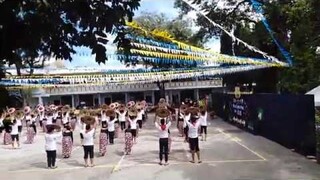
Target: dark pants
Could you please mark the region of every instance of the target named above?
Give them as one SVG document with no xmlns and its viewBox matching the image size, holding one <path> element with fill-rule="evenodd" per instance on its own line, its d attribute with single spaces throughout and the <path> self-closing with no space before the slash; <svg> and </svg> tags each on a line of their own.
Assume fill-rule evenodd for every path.
<svg viewBox="0 0 320 180">
<path fill-rule="evenodd" d="M 159 158 L 161 162 L 163 159 L 163 153 L 165 157 L 165 162 L 169 161 L 168 160 L 168 138 L 160 138 L 159 141 L 159 152 L 160 150 L 159 154 Z"/>
<path fill-rule="evenodd" d="M 39 121 L 40 127 L 42 127 L 42 120 Z"/>
<path fill-rule="evenodd" d="M 189 138 L 189 140 L 190 150 L 194 152 L 199 152 L 200 151 L 199 148 L 199 139 L 197 138 Z"/>
<path fill-rule="evenodd" d="M 109 133 L 109 142 L 110 144 L 114 144 L 114 138 L 115 132 L 113 131 L 109 132 L 111 131 L 107 132 Z"/>
<path fill-rule="evenodd" d="M 184 128 L 185 140 L 188 141 L 188 135 L 189 127 L 187 126 Z"/>
<path fill-rule="evenodd" d="M 21 133 L 22 131 L 22 125 L 20 126 L 18 126 L 18 132 Z"/>
<path fill-rule="evenodd" d="M 207 126 L 201 126 L 201 130 L 200 133 L 202 134 L 203 133 L 207 134 Z"/>
<path fill-rule="evenodd" d="M 142 129 L 142 120 L 137 120 L 138 126 L 139 124 L 139 129 Z"/>
<path fill-rule="evenodd" d="M 37 131 L 36 124 L 34 123 L 31 125 L 35 133 L 37 133 Z"/>
<path fill-rule="evenodd" d="M 93 145 L 91 146 L 83 146 L 84 152 L 84 159 L 88 159 L 88 157 L 89 155 L 91 160 L 92 159 L 94 158 L 94 146 Z"/>
<path fill-rule="evenodd" d="M 47 163 L 48 167 L 54 167 L 55 166 L 56 158 L 56 150 L 52 150 L 54 151 L 46 151 L 47 155 Z"/>
<path fill-rule="evenodd" d="M 11 135 L 12 142 L 14 142 L 16 140 L 18 143 L 19 141 L 19 135 L 17 134 L 15 135 Z"/>
<path fill-rule="evenodd" d="M 120 122 L 121 130 L 124 130 L 125 128 L 125 122 Z"/>
</svg>

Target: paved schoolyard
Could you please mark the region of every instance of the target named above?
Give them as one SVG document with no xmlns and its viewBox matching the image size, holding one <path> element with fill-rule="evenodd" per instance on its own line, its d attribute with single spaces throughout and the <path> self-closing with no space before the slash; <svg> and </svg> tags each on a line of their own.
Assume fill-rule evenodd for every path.
<svg viewBox="0 0 320 180">
<path fill-rule="evenodd" d="M 75 131 L 75 145 L 71 159 L 61 159 L 61 150 L 58 151 L 58 169 L 52 170 L 46 169 L 46 157 L 44 149 L 44 142 L 43 133 L 38 134 L 36 138 L 36 143 L 31 145 L 26 144 L 22 144 L 21 149 L 12 150 L 9 146 L 0 145 L 0 180 L 26 179 L 39 180 L 44 179 L 49 180 L 60 179 L 67 180 L 75 179 L 79 180 L 86 179 L 91 180 L 106 179 L 115 180 L 138 179 L 136 180 L 162 179 L 166 180 L 171 179 L 177 180 L 188 179 L 201 179 L 234 180 L 232 179 L 251 180 L 263 179 L 270 180 L 290 179 L 305 180 L 320 179 L 320 166 L 304 157 L 293 152 L 277 144 L 262 137 L 249 134 L 218 119 L 209 121 L 211 126 L 208 129 L 208 138 L 206 142 L 200 142 L 200 147 L 203 164 L 193 164 L 189 163 L 190 157 L 188 150 L 188 146 L 178 134 L 174 124 L 171 129 L 173 137 L 172 150 L 169 156 L 170 166 L 158 166 L 158 141 L 157 132 L 153 125 L 153 117 L 149 115 L 150 121 L 144 125 L 144 130 L 139 134 L 138 143 L 134 145 L 132 155 L 128 156 L 123 156 L 124 140 L 123 135 L 119 138 L 115 140 L 115 145 L 109 145 L 106 157 L 98 157 L 98 139 L 96 139 L 96 155 L 95 162 L 96 166 L 92 168 L 83 168 L 83 152 L 80 143 L 79 133 Z"/>
</svg>

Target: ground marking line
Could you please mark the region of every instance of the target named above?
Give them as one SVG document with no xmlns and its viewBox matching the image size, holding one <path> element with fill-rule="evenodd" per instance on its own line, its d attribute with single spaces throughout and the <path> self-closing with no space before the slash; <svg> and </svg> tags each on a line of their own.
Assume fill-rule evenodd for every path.
<svg viewBox="0 0 320 180">
<path fill-rule="evenodd" d="M 119 170 L 122 162 L 124 159 L 126 155 L 124 154 L 119 161 L 114 167 L 111 172 L 112 173 L 113 173 Z"/>
<path fill-rule="evenodd" d="M 255 151 L 251 149 L 245 145 L 239 142 L 240 141 L 241 141 L 238 137 L 234 137 L 233 139 L 232 137 L 232 141 L 236 142 L 238 144 L 249 151 L 254 154 L 260 158 L 264 161 L 266 161 L 268 160 L 261 155 Z M 224 132 L 222 129 L 218 128 L 217 129 L 218 131 L 226 136 L 231 138 L 232 136 L 229 134 Z"/>
<path fill-rule="evenodd" d="M 8 171 L 5 172 L 9 172 L 14 173 L 33 172 L 43 172 L 41 171 L 52 172 L 68 170 L 86 169 L 103 168 L 109 168 L 113 167 L 114 169 L 114 165 L 110 164 L 106 164 L 104 165 L 98 165 L 91 168 L 80 167 L 76 167 L 58 168 L 53 170 L 43 169 L 32 169 L 24 170 Z M 261 159 L 254 159 L 250 160 L 219 160 L 207 161 L 203 161 L 202 164 L 206 164 L 223 163 L 234 163 L 253 162 L 265 162 L 265 160 Z M 122 167 L 142 166 L 159 166 L 158 163 L 144 163 L 142 164 L 132 164 L 122 165 Z M 195 165 L 189 162 L 170 162 L 169 165 Z"/>
</svg>

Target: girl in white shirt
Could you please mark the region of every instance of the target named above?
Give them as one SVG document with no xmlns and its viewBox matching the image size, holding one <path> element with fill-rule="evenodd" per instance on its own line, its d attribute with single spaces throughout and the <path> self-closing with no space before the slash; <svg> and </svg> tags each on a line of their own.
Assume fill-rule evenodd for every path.
<svg viewBox="0 0 320 180">
<path fill-rule="evenodd" d="M 121 109 L 120 111 L 117 111 L 118 115 L 119 123 L 120 121 L 121 130 L 123 131 L 125 129 L 126 115 L 127 111 Z"/>
<path fill-rule="evenodd" d="M 138 120 L 136 116 L 130 116 L 130 113 L 128 118 L 129 119 L 127 119 L 130 125 L 130 128 L 132 133 L 133 139 L 133 143 L 134 143 L 138 142 L 136 141 L 137 133 L 137 120 Z"/>
<path fill-rule="evenodd" d="M 47 131 L 45 135 L 45 148 L 47 155 L 47 161 L 48 169 L 53 169 L 57 168 L 56 164 L 56 155 L 57 145 L 57 141 L 61 139 L 62 134 L 61 133 L 59 129 L 58 133 L 54 133 L 54 125 L 50 125 L 52 126 L 47 126 Z"/>
<path fill-rule="evenodd" d="M 190 122 L 185 119 L 185 123 L 187 124 L 188 128 L 188 134 L 189 146 L 191 150 L 192 156 L 192 161 L 189 162 L 194 163 L 195 163 L 195 152 L 197 155 L 198 159 L 198 163 L 201 163 L 202 161 L 200 159 L 199 139 L 198 138 L 198 129 L 200 125 L 199 116 L 197 115 L 191 115 L 190 120 L 191 118 L 191 122 Z"/>
<path fill-rule="evenodd" d="M 110 144 L 114 144 L 115 127 L 115 123 L 117 120 L 118 119 L 113 116 L 109 116 L 111 117 L 107 120 L 108 128 L 109 142 Z"/>
<path fill-rule="evenodd" d="M 162 165 L 163 155 L 165 156 L 165 164 L 163 165 L 168 165 L 168 158 L 169 140 L 169 132 L 168 132 L 170 125 L 171 127 L 171 122 L 169 121 L 166 125 L 166 119 L 160 119 L 160 124 L 157 122 L 155 122 L 155 125 L 156 127 L 159 131 L 159 158 L 160 160 L 159 165 Z"/>
<path fill-rule="evenodd" d="M 11 131 L 10 135 L 11 133 L 12 144 L 12 148 L 15 148 L 15 140 L 18 146 L 19 149 L 20 145 L 19 140 L 19 135 L 18 124 L 16 118 L 15 120 L 14 118 L 13 123 L 11 126 Z"/>
<path fill-rule="evenodd" d="M 89 167 L 88 160 L 88 156 L 90 156 L 90 159 L 91 165 L 89 166 L 93 167 L 94 165 L 94 134 L 95 130 L 92 125 L 87 124 L 84 131 L 81 134 L 82 143 L 84 151 L 84 155 L 85 167 Z"/>
<path fill-rule="evenodd" d="M 26 142 L 27 144 L 31 144 L 33 143 L 36 131 L 35 130 L 35 120 L 36 122 L 35 118 L 37 118 L 33 115 L 32 114 L 31 120 L 26 121 L 27 131 L 27 138 Z"/>
</svg>

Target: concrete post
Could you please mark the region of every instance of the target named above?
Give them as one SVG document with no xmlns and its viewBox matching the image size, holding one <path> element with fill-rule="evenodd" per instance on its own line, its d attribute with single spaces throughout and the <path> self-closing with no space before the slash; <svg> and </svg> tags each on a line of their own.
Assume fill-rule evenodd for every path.
<svg viewBox="0 0 320 180">
<path fill-rule="evenodd" d="M 75 108 L 75 98 L 73 94 L 71 95 L 72 99 L 72 108 Z"/>
<path fill-rule="evenodd" d="M 155 105 L 155 91 L 152 91 L 152 104 Z"/>
<path fill-rule="evenodd" d="M 129 97 L 127 96 L 129 96 L 127 92 L 125 92 L 125 103 L 128 103 L 129 99 Z"/>
<path fill-rule="evenodd" d="M 43 100 L 41 96 L 39 96 L 38 99 L 38 104 L 42 104 L 43 106 Z"/>
<path fill-rule="evenodd" d="M 99 105 L 100 105 L 104 104 L 102 103 L 101 94 L 99 92 L 98 97 L 98 101 Z"/>
</svg>

